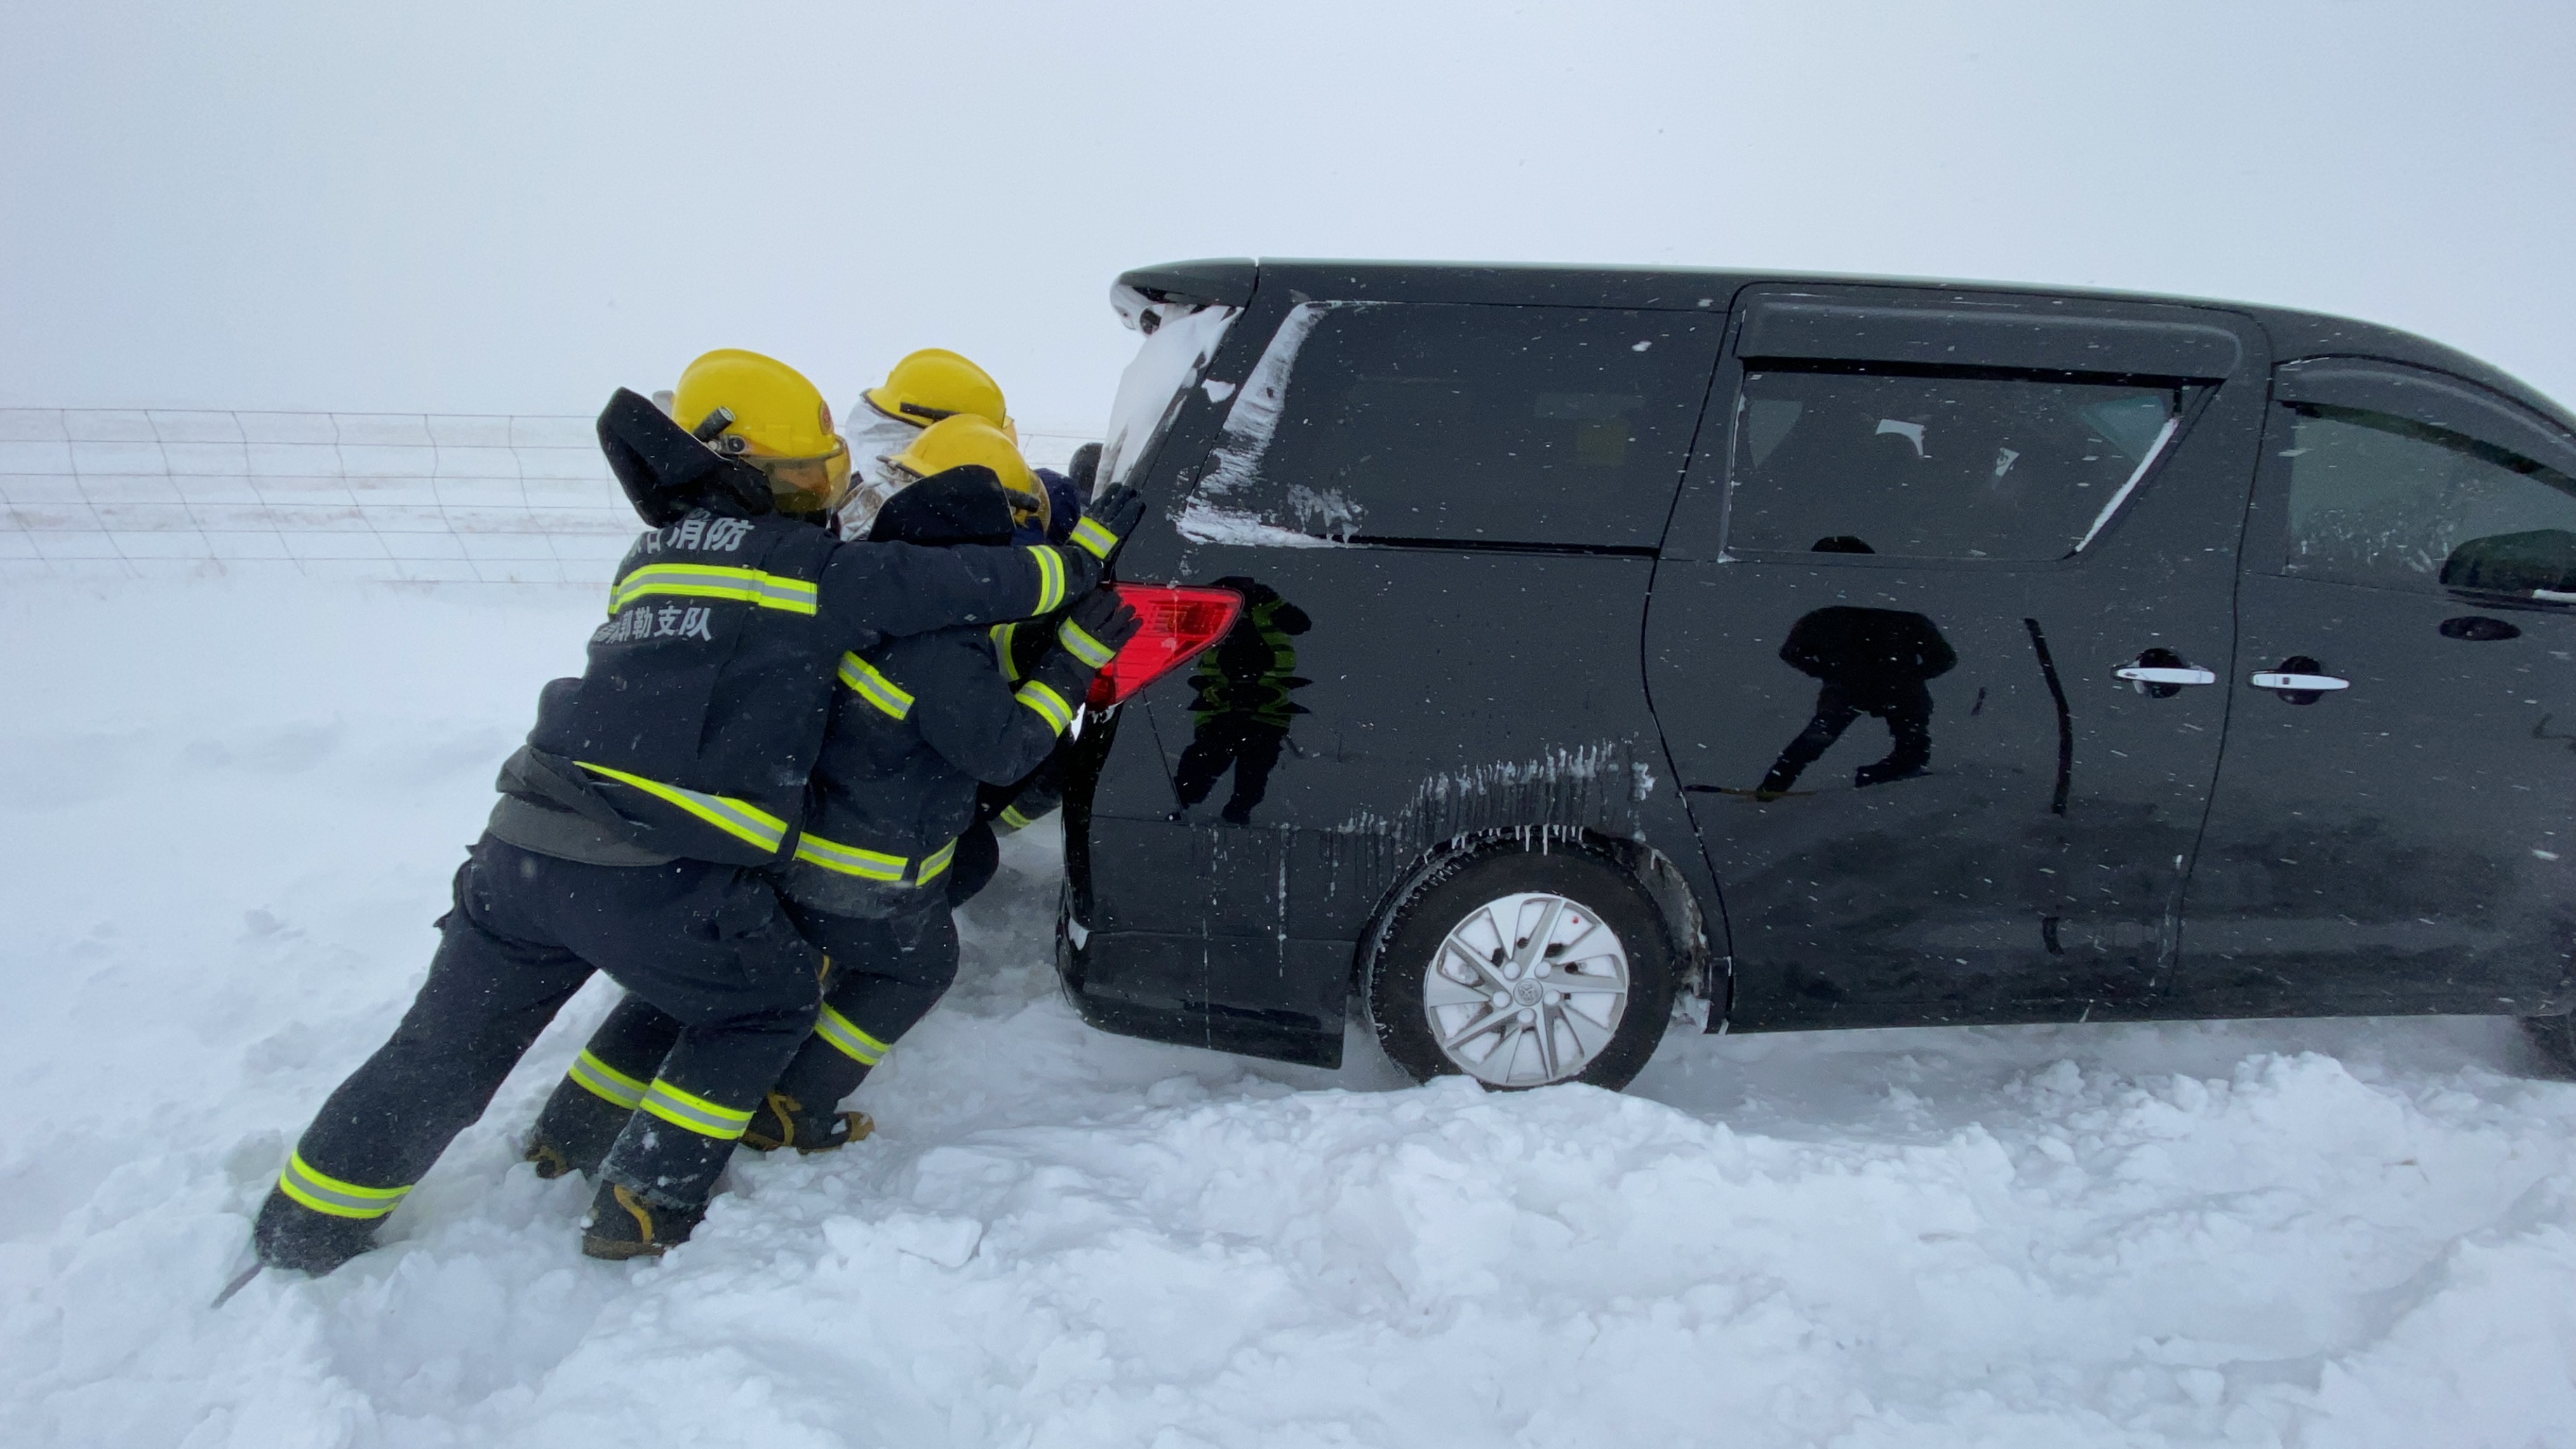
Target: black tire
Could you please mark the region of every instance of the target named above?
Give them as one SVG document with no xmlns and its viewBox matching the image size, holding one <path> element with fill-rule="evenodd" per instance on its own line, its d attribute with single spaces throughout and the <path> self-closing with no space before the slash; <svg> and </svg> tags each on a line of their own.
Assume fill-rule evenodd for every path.
<svg viewBox="0 0 2576 1449">
<path fill-rule="evenodd" d="M 1629 870 L 1608 852 L 1584 843 L 1555 839 L 1540 843 L 1513 842 L 1462 853 L 1428 871 L 1391 907 L 1364 966 L 1365 998 L 1371 1023 L 1388 1056 L 1418 1081 L 1467 1071 L 1441 1047 L 1424 995 L 1425 981 L 1448 934 L 1489 904 L 1520 893 L 1552 894 L 1590 912 L 1615 935 L 1627 959 L 1628 993 L 1608 1041 L 1575 1073 L 1549 1081 L 1483 1085 L 1501 1091 L 1573 1080 L 1617 1091 L 1644 1068 L 1668 1024 L 1678 952 L 1654 903 Z"/>
<path fill-rule="evenodd" d="M 2576 1079 L 2576 1014 L 2560 1014 L 2552 1016 L 2522 1018 L 2524 1031 L 2543 1060 L 2544 1070 L 2551 1076 L 2561 1079 Z"/>
</svg>

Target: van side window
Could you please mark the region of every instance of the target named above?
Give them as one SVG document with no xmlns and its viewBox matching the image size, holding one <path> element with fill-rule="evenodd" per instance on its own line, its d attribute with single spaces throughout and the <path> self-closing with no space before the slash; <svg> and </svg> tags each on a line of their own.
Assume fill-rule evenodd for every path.
<svg viewBox="0 0 2576 1449">
<path fill-rule="evenodd" d="M 1653 547 L 1661 536 L 1714 363 L 1721 317 L 1695 313 L 1447 304 L 1306 303 L 1293 310 L 1232 403 L 1223 433 L 1181 526 L 1184 535 L 1249 539 L 1266 529 L 1338 541 Z"/>
<path fill-rule="evenodd" d="M 2289 533 L 2282 572 L 2353 584 L 2422 590 L 2450 587 L 2504 593 L 2576 588 L 2576 482 L 2563 472 L 2431 423 L 2364 409 L 2299 402 L 2284 404 L 2274 439 L 2287 435 Z"/>
<path fill-rule="evenodd" d="M 1859 552 L 1915 558 L 2051 561 L 2079 551 L 2108 526 L 2173 438 L 2183 408 L 2182 389 L 2161 383 L 1914 371 L 1870 364 L 1809 364 L 1749 363 L 1736 408 L 1726 546 L 1730 551 Z"/>
</svg>

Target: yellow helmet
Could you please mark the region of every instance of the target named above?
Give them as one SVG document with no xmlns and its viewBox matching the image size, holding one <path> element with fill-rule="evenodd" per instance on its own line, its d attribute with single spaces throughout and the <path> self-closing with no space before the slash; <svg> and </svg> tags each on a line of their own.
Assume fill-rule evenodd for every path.
<svg viewBox="0 0 2576 1449">
<path fill-rule="evenodd" d="M 915 351 L 897 362 L 884 383 L 862 395 L 870 406 L 885 415 L 921 427 L 952 416 L 970 415 L 982 418 L 1015 438 L 1015 430 L 1007 414 L 1001 389 L 985 370 L 960 354 L 944 349 L 932 348 Z"/>
<path fill-rule="evenodd" d="M 837 508 L 849 492 L 850 459 L 847 443 L 834 430 L 830 408 L 817 388 L 798 371 L 775 359 L 741 349 L 721 349 L 701 355 L 685 369 L 674 392 L 671 411 L 674 419 L 714 449 L 760 468 L 769 478 L 782 512 L 811 513 Z"/>
<path fill-rule="evenodd" d="M 980 465 L 992 470 L 1012 497 L 1015 516 L 1033 514 L 1043 528 L 1047 515 L 1047 494 L 1011 439 L 990 421 L 978 415 L 957 415 L 940 420 L 923 429 L 904 451 L 886 459 L 910 483 L 962 465 Z"/>
</svg>

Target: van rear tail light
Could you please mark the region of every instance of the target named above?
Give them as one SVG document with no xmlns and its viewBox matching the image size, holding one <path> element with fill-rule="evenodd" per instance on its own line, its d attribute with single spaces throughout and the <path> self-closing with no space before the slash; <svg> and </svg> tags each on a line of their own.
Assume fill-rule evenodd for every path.
<svg viewBox="0 0 2576 1449">
<path fill-rule="evenodd" d="M 1142 627 L 1094 678 L 1086 701 L 1096 710 L 1121 702 L 1156 679 L 1181 667 L 1225 635 L 1241 614 L 1242 596 L 1227 589 L 1114 583 L 1109 586 L 1138 614 Z"/>
</svg>

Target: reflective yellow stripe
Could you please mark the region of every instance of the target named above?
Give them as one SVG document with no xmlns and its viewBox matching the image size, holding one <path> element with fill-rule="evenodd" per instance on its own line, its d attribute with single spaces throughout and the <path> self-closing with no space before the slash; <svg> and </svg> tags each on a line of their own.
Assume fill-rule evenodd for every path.
<svg viewBox="0 0 2576 1449">
<path fill-rule="evenodd" d="M 640 1109 L 672 1124 L 706 1137 L 729 1141 L 740 1137 L 751 1119 L 752 1111 L 731 1109 L 685 1091 L 657 1078 L 648 1088 L 639 1105 Z"/>
<path fill-rule="evenodd" d="M 915 701 L 914 696 L 896 685 L 873 666 L 853 653 L 845 653 L 840 659 L 838 673 L 840 681 L 881 711 L 898 720 L 906 718 Z"/>
<path fill-rule="evenodd" d="M 795 859 L 822 868 L 877 881 L 904 883 L 915 862 L 899 856 L 836 842 L 807 833 L 799 838 Z M 958 842 L 954 839 L 919 859 L 919 873 L 910 877 L 910 883 L 923 885 L 948 869 Z"/>
<path fill-rule="evenodd" d="M 1070 534 L 1070 541 L 1105 561 L 1118 542 L 1117 536 L 1092 519 L 1086 518 L 1076 523 Z"/>
<path fill-rule="evenodd" d="M 774 853 L 783 845 L 787 828 L 784 821 L 744 801 L 668 785 L 591 762 L 576 762 L 584 769 L 631 786 L 663 800 L 747 842 Z"/>
<path fill-rule="evenodd" d="M 1035 818 L 1023 814 L 1015 804 L 1005 808 L 999 817 L 1002 823 L 1013 830 L 1022 829 L 1033 823 Z"/>
<path fill-rule="evenodd" d="M 1053 732 L 1061 734 L 1070 723 L 1072 710 L 1062 696 L 1040 680 L 1030 680 L 1014 693 L 1015 699 L 1041 716 L 1050 726 Z"/>
<path fill-rule="evenodd" d="M 909 863 L 906 858 L 831 841 L 809 833 L 800 836 L 795 854 L 797 860 L 841 873 L 882 881 L 900 881 Z"/>
<path fill-rule="evenodd" d="M 828 1004 L 823 1007 L 816 1026 L 816 1034 L 830 1045 L 863 1065 L 872 1067 L 882 1060 L 890 1045 L 875 1038 Z"/>
<path fill-rule="evenodd" d="M 1039 547 L 1029 551 L 1039 573 L 1039 595 L 1037 604 L 1030 612 L 1034 615 L 1050 612 L 1064 601 L 1066 583 L 1062 558 L 1052 547 Z"/>
<path fill-rule="evenodd" d="M 332 1177 L 313 1169 L 296 1150 L 279 1177 L 279 1189 L 302 1206 L 327 1215 L 353 1219 L 371 1219 L 388 1214 L 411 1189 L 408 1185 L 390 1188 L 367 1187 Z"/>
<path fill-rule="evenodd" d="M 754 569 L 696 564 L 652 564 L 638 567 L 620 578 L 612 589 L 609 612 L 614 615 L 636 599 L 656 595 L 726 599 L 810 616 L 819 612 L 816 584 Z"/>
<path fill-rule="evenodd" d="M 1021 680 L 1013 659 L 1013 641 L 1017 625 L 1016 621 L 993 626 L 989 632 L 996 650 L 998 666 L 1006 681 L 1015 684 Z"/>
<path fill-rule="evenodd" d="M 922 859 L 915 880 L 915 884 L 927 884 L 943 873 L 950 865 L 957 843 L 954 839 Z"/>
<path fill-rule="evenodd" d="M 1115 656 L 1116 651 L 1090 635 L 1068 618 L 1059 625 L 1056 636 L 1067 652 L 1087 667 L 1098 669 Z"/>
<path fill-rule="evenodd" d="M 630 1110 L 636 1107 L 646 1093 L 648 1084 L 616 1070 L 585 1048 L 579 1053 L 568 1074 L 569 1080 L 615 1106 Z"/>
</svg>

